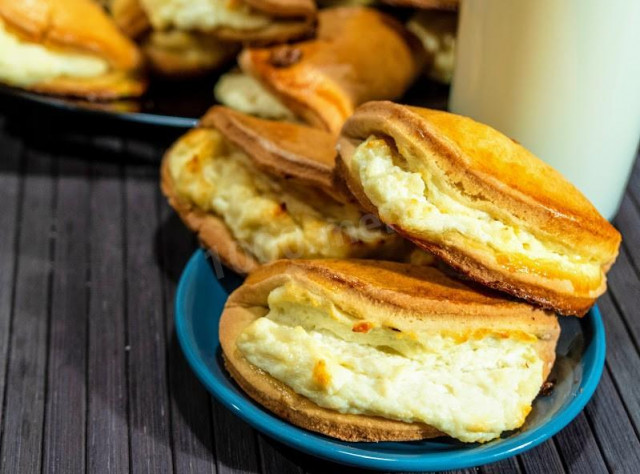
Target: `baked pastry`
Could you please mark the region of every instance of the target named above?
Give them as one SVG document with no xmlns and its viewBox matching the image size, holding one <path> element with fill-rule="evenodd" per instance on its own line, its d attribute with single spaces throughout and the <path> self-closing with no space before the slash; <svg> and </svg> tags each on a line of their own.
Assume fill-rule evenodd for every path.
<svg viewBox="0 0 640 474">
<path fill-rule="evenodd" d="M 325 132 L 300 125 L 267 121 L 248 116 L 222 107 L 214 107 L 203 118 L 199 127 L 189 132 L 175 143 L 167 153 L 162 164 L 162 188 L 169 201 L 189 228 L 196 232 L 204 245 L 219 255 L 224 263 L 241 273 L 248 272 L 260 264 L 281 258 L 364 257 L 394 254 L 405 245 L 403 239 L 380 224 L 375 216 L 365 216 L 355 205 L 342 201 L 342 194 L 332 184 L 332 171 L 335 155 L 334 138 Z"/>
<path fill-rule="evenodd" d="M 431 252 L 462 273 L 483 284 L 567 315 L 584 315 L 606 288 L 605 274 L 616 258 L 621 238 L 619 232 L 604 219 L 584 196 L 557 172 L 514 141 L 488 126 L 464 117 L 444 112 L 400 105 L 389 102 L 372 102 L 359 108 L 344 126 L 338 145 L 340 155 L 336 165 L 339 174 L 364 208 L 379 215 L 381 220 L 421 247 Z"/>
<path fill-rule="evenodd" d="M 139 42 L 149 70 L 156 75 L 168 78 L 185 78 L 205 75 L 220 68 L 233 59 L 240 49 L 239 43 L 221 40 L 214 35 L 204 32 L 172 28 L 166 29 L 153 29 L 146 12 L 139 0 L 113 0 L 110 9 L 111 13 L 119 27 L 129 36 Z"/>
<path fill-rule="evenodd" d="M 313 33 L 315 18 L 315 3 L 311 0 L 296 0 L 292 1 L 272 0 L 113 0 L 111 10 L 117 24 L 131 37 L 140 40 L 150 69 L 157 74 L 170 77 L 181 77 L 202 75 L 220 68 L 235 56 L 240 48 L 239 42 L 266 44 L 294 39 Z"/>
<path fill-rule="evenodd" d="M 212 35 L 222 40 L 261 43 L 275 43 L 299 38 L 313 32 L 316 12 L 314 0 L 114 0 L 127 5 L 119 8 L 121 23 L 125 25 L 140 25 L 140 8 L 145 12 L 149 24 L 154 30 L 161 31 L 176 29 L 182 31 L 200 32 Z M 135 8 L 133 3 L 138 3 L 139 7 Z M 140 31 L 140 27 L 130 30 Z"/>
<path fill-rule="evenodd" d="M 141 48 L 151 71 L 158 75 L 173 78 L 177 78 L 201 76 L 216 70 L 232 60 L 240 49 L 239 44 L 221 41 L 215 37 L 201 33 L 187 32 L 175 30 L 167 31 L 150 31 L 141 42 Z"/>
<path fill-rule="evenodd" d="M 427 54 L 427 64 L 425 68 L 425 75 L 430 78 L 443 83 L 449 84 L 452 80 L 455 62 L 455 51 L 457 20 L 457 11 L 431 10 L 422 10 L 413 15 L 407 24 L 407 28 L 419 38 Z"/>
<path fill-rule="evenodd" d="M 138 75 L 141 57 L 135 45 L 119 31 L 102 8 L 91 0 L 34 0 L 27 2 L 11 0 L 0 0 L 0 81 L 10 85 L 48 94 L 65 95 L 90 99 L 109 99 L 140 96 L 144 91 L 145 84 Z"/>
<path fill-rule="evenodd" d="M 465 442 L 486 442 L 521 426 L 532 408 L 532 403 L 554 364 L 555 348 L 560 331 L 556 316 L 551 313 L 451 279 L 434 268 L 389 262 L 358 260 L 292 260 L 272 263 L 255 270 L 228 299 L 220 321 L 220 340 L 226 365 L 231 375 L 248 395 L 276 414 L 301 427 L 347 441 L 403 441 L 447 435 Z"/>
<path fill-rule="evenodd" d="M 459 0 L 381 0 L 385 3 L 396 6 L 403 7 L 411 7 L 421 9 L 431 9 L 452 10 L 456 10 L 459 5 Z"/>
<path fill-rule="evenodd" d="M 142 5 L 140 0 L 111 0 L 109 7 L 109 11 L 119 28 L 128 36 L 135 39 L 140 37 L 152 28 L 148 17 Z"/>
<path fill-rule="evenodd" d="M 399 23 L 384 13 L 364 7 L 322 9 L 318 16 L 319 24 L 317 38 L 289 45 L 281 45 L 265 48 L 246 48 L 239 57 L 239 65 L 243 72 L 254 79 L 253 94 L 259 93 L 260 88 L 269 92 L 293 115 L 312 125 L 336 134 L 356 106 L 369 100 L 390 99 L 400 97 L 412 83 L 422 66 L 423 52 L 418 40 Z M 226 95 L 217 89 L 216 98 L 225 105 L 231 105 Z M 269 112 L 256 107 L 252 114 L 265 117 Z"/>
</svg>

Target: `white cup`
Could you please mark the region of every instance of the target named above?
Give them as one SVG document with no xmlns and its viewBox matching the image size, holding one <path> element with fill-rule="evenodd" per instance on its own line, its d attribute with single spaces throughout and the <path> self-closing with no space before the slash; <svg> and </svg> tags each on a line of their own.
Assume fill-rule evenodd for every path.
<svg viewBox="0 0 640 474">
<path fill-rule="evenodd" d="M 584 193 L 605 217 L 612 219 L 618 209 L 634 159 L 640 137 L 640 0 L 463 0 L 459 20 L 456 65 L 450 99 L 450 110 L 488 124 L 515 139 L 558 170 Z"/>
</svg>

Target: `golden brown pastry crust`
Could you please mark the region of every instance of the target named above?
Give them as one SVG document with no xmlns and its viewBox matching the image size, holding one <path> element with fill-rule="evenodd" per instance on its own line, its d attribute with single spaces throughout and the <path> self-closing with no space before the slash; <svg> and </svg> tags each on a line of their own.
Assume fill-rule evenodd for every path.
<svg viewBox="0 0 640 474">
<path fill-rule="evenodd" d="M 151 28 L 148 17 L 139 0 L 111 0 L 110 12 L 116 24 L 125 34 L 131 38 L 137 38 L 147 31 Z"/>
<path fill-rule="evenodd" d="M 268 48 L 248 48 L 239 56 L 239 63 L 243 71 L 255 77 L 297 115 L 310 124 L 336 134 L 357 105 L 370 100 L 390 99 L 398 97 L 404 93 L 420 71 L 423 59 L 422 48 L 416 38 L 394 19 L 373 9 L 356 7 L 352 8 L 333 8 L 320 11 L 317 38 L 291 45 L 281 45 Z"/>
<path fill-rule="evenodd" d="M 200 121 L 200 127 L 217 129 L 232 143 L 244 152 L 258 168 L 270 175 L 290 179 L 294 182 L 321 190 L 338 201 L 346 201 L 345 196 L 332 186 L 333 175 L 332 170 L 335 157 L 335 138 L 323 131 L 302 125 L 258 119 L 221 106 L 213 106 Z M 196 206 L 178 195 L 168 168 L 169 150 L 163 160 L 161 167 L 161 186 L 162 190 L 187 227 L 197 234 L 204 246 L 218 254 L 223 263 L 241 274 L 246 274 L 260 264 L 252 255 L 241 247 L 232 235 L 222 219 L 211 213 L 204 212 Z M 384 251 L 389 253 L 402 252 L 403 242 L 397 237 L 396 244 L 388 244 Z"/>
<path fill-rule="evenodd" d="M 239 42 L 264 45 L 284 42 L 301 38 L 312 34 L 315 28 L 316 12 L 315 3 L 311 0 L 244 0 L 244 2 L 256 10 L 272 17 L 273 21 L 263 28 L 245 30 L 222 26 L 214 30 L 202 33 L 213 35 L 223 41 L 232 42 Z M 139 0 L 113 0 L 112 9 L 112 14 L 120 28 L 133 38 L 138 37 L 151 28 L 147 15 Z"/>
<path fill-rule="evenodd" d="M 134 70 L 141 64 L 141 57 L 137 48 L 127 37 L 123 35 L 99 5 L 89 0 L 32 0 L 26 1 L 0 0 L 0 16 L 10 27 L 27 40 L 44 45 L 92 53 L 104 58 L 117 70 Z"/>
<path fill-rule="evenodd" d="M 385 3 L 396 6 L 403 7 L 411 7 L 421 9 L 431 9 L 456 10 L 459 6 L 459 0 L 381 0 Z"/>
<path fill-rule="evenodd" d="M 215 31 L 216 36 L 227 41 L 236 41 L 258 45 L 276 44 L 302 38 L 314 33 L 317 12 L 315 2 L 311 0 L 244 0 L 244 3 L 261 12 L 272 17 L 273 21 L 266 27 L 253 30 L 244 30 L 229 28 L 220 28 Z"/>
<path fill-rule="evenodd" d="M 294 180 L 302 184 L 318 188 L 340 201 L 345 199 L 333 186 L 333 170 L 335 162 L 335 138 L 326 132 L 302 125 L 284 122 L 272 121 L 257 118 L 220 106 L 214 106 L 201 118 L 201 126 L 219 129 L 227 139 L 246 153 L 260 169 L 272 175 Z"/>
<path fill-rule="evenodd" d="M 354 316 L 366 314 L 367 319 L 408 331 L 418 328 L 464 334 L 479 329 L 502 331 L 521 330 L 537 336 L 536 350 L 544 362 L 544 380 L 548 375 L 555 359 L 555 348 L 560 330 L 557 320 L 551 313 L 508 299 L 490 291 L 479 289 L 451 279 L 432 267 L 424 267 L 388 262 L 357 260 L 292 260 L 275 262 L 258 268 L 247 279 L 243 285 L 229 297 L 220 321 L 220 340 L 228 370 L 241 387 L 255 400 L 278 415 L 299 426 L 347 441 L 397 441 L 422 439 L 443 435 L 438 430 L 426 424 L 408 423 L 370 416 L 343 414 L 320 407 L 248 362 L 236 347 L 236 339 L 250 323 L 267 313 L 267 298 L 270 291 L 292 280 L 306 287 L 330 295 L 333 302 L 344 311 Z"/>
<path fill-rule="evenodd" d="M 61 77 L 48 81 L 41 82 L 25 88 L 35 92 L 47 94 L 73 97 L 99 101 L 138 97 L 142 95 L 146 89 L 147 81 L 135 72 L 130 74 L 122 71 L 115 71 L 93 78 L 83 78 Z"/>
<path fill-rule="evenodd" d="M 553 169 L 529 153 L 520 145 L 487 126 L 461 116 L 385 102 L 372 102 L 361 107 L 345 124 L 339 143 L 340 156 L 337 161 L 336 170 L 363 207 L 371 212 L 378 212 L 365 194 L 358 180 L 349 171 L 349 162 L 356 146 L 371 135 L 391 137 L 399 147 L 409 150 L 417 156 L 426 156 L 445 172 L 448 180 L 465 194 L 494 207 L 496 215 L 509 215 L 531 226 L 537 234 L 553 241 L 559 240 L 603 262 L 603 271 L 607 270 L 616 258 L 621 235 L 606 221 L 580 192 Z M 582 289 L 580 278 L 566 275 L 554 276 L 555 269 L 548 267 L 546 276 L 533 272 L 526 273 L 510 271 L 488 257 L 486 250 L 467 247 L 462 238 L 451 237 L 448 244 L 425 239 L 397 227 L 399 233 L 442 259 L 459 271 L 481 283 L 562 313 L 583 316 L 606 289 L 606 277 L 602 278 L 599 287 Z"/>
<path fill-rule="evenodd" d="M 187 32 L 174 30 L 164 32 L 152 31 L 143 39 L 141 47 L 147 61 L 148 68 L 154 73 L 167 78 L 185 78 L 205 75 L 220 68 L 225 64 L 231 61 L 240 48 L 238 44 L 221 41 L 214 37 L 194 32 Z"/>
</svg>

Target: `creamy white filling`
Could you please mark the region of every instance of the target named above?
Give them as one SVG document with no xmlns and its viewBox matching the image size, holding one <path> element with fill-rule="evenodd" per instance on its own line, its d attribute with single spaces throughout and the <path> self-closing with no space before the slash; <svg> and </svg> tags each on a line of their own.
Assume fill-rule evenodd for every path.
<svg viewBox="0 0 640 474">
<path fill-rule="evenodd" d="M 164 29 L 174 27 L 178 29 L 209 31 L 221 27 L 227 27 L 246 30 L 257 29 L 267 26 L 271 21 L 270 17 L 252 10 L 243 2 L 238 0 L 141 0 L 141 3 L 147 14 L 153 27 L 157 29 Z"/>
<path fill-rule="evenodd" d="M 257 170 L 243 153 L 227 144 L 216 130 L 195 129 L 177 142 L 170 152 L 169 168 L 178 193 L 197 205 L 202 210 L 220 216 L 236 240 L 262 263 L 281 258 L 359 257 L 366 254 L 384 242 L 395 237 L 380 229 L 367 229 L 368 221 L 360 222 L 361 214 L 354 206 L 340 204 L 311 189 L 305 190 L 304 195 L 298 194 L 290 183 L 283 187 L 276 179 L 271 178 Z"/>
<path fill-rule="evenodd" d="M 424 422 L 451 436 L 466 442 L 484 442 L 496 438 L 504 431 L 515 429 L 523 424 L 542 383 L 543 363 L 533 345 L 535 338 L 507 337 L 489 334 L 479 338 L 472 337 L 460 340 L 448 335 L 414 335 L 410 338 L 391 329 L 378 328 L 369 334 L 353 333 L 350 323 L 355 320 L 331 305 L 329 309 L 316 295 L 290 284 L 272 291 L 269 297 L 269 313 L 253 322 L 238 338 L 237 345 L 248 361 L 320 406 L 344 413 L 373 415 L 408 422 Z"/>
<path fill-rule="evenodd" d="M 216 85 L 214 90 L 214 94 L 217 101 L 229 107 L 247 114 L 265 118 L 272 119 L 292 121 L 296 120 L 295 115 L 277 98 L 272 94 L 256 79 L 246 74 L 239 72 L 231 72 L 221 76 Z"/>
<path fill-rule="evenodd" d="M 62 77 L 89 78 L 105 74 L 109 69 L 109 63 L 103 59 L 93 55 L 52 50 L 38 44 L 26 41 L 6 30 L 4 22 L 0 19 L 0 80 L 11 85 L 20 86 L 28 86 L 38 83 Z"/>
<path fill-rule="evenodd" d="M 515 227 L 493 217 L 484 211 L 468 207 L 453 196 L 442 191 L 436 184 L 434 177 L 423 166 L 416 172 L 394 164 L 394 153 L 385 140 L 371 136 L 359 145 L 352 157 L 351 164 L 352 171 L 358 176 L 366 195 L 376 206 L 383 221 L 396 225 L 411 232 L 431 234 L 437 240 L 446 240 L 448 232 L 456 232 L 473 241 L 489 247 L 502 254 L 517 254 L 531 260 L 540 260 L 551 262 L 568 271 L 599 280 L 601 272 L 600 265 L 575 254 L 563 254 L 549 247 L 526 229 Z"/>
</svg>

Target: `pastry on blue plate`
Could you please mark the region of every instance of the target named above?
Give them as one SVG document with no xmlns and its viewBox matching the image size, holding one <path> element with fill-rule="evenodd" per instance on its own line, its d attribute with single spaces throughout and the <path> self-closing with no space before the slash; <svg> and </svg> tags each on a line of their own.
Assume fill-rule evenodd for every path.
<svg viewBox="0 0 640 474">
<path fill-rule="evenodd" d="M 335 137 L 324 131 L 297 124 L 269 121 L 245 115 L 223 107 L 213 107 L 203 118 L 199 126 L 180 138 L 165 154 L 161 169 L 162 188 L 170 203 L 188 227 L 197 233 L 204 246 L 217 254 L 224 263 L 241 273 L 245 273 L 264 263 L 283 258 L 345 258 L 403 256 L 407 253 L 397 253 L 407 245 L 404 240 L 381 224 L 377 217 L 365 214 L 355 205 L 347 200 L 333 182 L 333 168 L 335 156 Z"/>
<path fill-rule="evenodd" d="M 445 112 L 384 102 L 371 102 L 360 107 L 346 123 L 338 142 L 339 156 L 336 167 L 340 176 L 364 209 L 377 214 L 381 220 L 420 247 L 432 253 L 473 280 L 566 315 L 584 315 L 606 289 L 606 274 L 617 256 L 621 238 L 618 232 L 579 191 L 559 173 L 516 142 L 490 127 L 465 117 Z"/>
<path fill-rule="evenodd" d="M 433 267 L 369 260 L 284 260 L 258 268 L 230 296 L 221 315 L 219 335 L 226 366 L 233 378 L 250 397 L 276 414 L 298 426 L 346 441 L 399 441 L 448 436 L 467 442 L 487 442 L 522 426 L 553 365 L 560 328 L 555 314 L 485 289 L 451 279 Z"/>
</svg>

